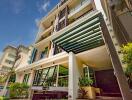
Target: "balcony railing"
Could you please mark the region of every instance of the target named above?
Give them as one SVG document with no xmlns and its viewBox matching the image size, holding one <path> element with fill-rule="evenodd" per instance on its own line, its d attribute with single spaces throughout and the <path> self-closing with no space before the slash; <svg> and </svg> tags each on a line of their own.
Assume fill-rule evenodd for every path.
<svg viewBox="0 0 132 100">
<path fill-rule="evenodd" d="M 41 36 L 42 36 L 51 31 L 52 29 L 53 31 L 53 25 L 50 26 L 50 27 L 45 30 L 41 33 L 40 32 Z"/>
<path fill-rule="evenodd" d="M 91 0 L 82 0 L 77 6 L 73 8 L 69 11 L 69 15 L 75 14 L 73 13 L 77 11 L 77 10 L 81 10 L 79 9 L 83 6 L 91 3 Z"/>
</svg>

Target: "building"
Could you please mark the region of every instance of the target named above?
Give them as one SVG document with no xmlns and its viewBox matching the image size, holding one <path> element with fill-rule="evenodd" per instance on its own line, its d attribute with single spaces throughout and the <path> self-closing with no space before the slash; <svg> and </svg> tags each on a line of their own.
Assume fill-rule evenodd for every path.
<svg viewBox="0 0 132 100">
<path fill-rule="evenodd" d="M 119 27 L 120 23 L 115 23 L 118 19 L 113 18 L 112 14 L 114 14 L 110 8 L 114 8 L 114 0 L 62 0 L 49 12 L 47 16 L 46 16 L 40 20 L 39 25 L 39 29 L 34 46 L 35 47 L 32 51 L 32 55 L 31 57 L 30 64 L 20 67 L 16 69 L 17 82 L 25 82 L 31 86 L 31 94 L 33 95 L 33 99 L 36 100 L 40 97 L 47 98 L 56 95 L 56 96 L 52 98 L 63 98 L 65 97 L 72 100 L 76 100 L 78 97 L 78 91 L 79 87 L 78 85 L 79 77 L 84 76 L 89 77 L 94 80 L 94 87 L 98 88 L 102 91 L 101 96 L 122 96 L 123 100 L 129 100 L 132 98 L 129 87 L 126 80 L 125 76 L 123 72 L 123 64 L 121 61 L 122 54 L 120 52 L 120 46 L 132 40 L 131 35 L 131 28 L 127 29 L 127 25 L 124 20 L 125 16 L 119 20 L 123 19 L 121 23 L 123 28 Z M 47 91 L 42 94 L 40 94 L 44 91 Z M 118 12 L 114 10 L 116 14 Z M 124 31 L 126 28 L 127 31 Z M 131 22 L 128 24 L 132 24 Z"/>
<path fill-rule="evenodd" d="M 2 77 L 6 79 L 6 82 L 2 81 L 4 82 L 0 83 L 2 91 L 0 91 L 0 95 L 3 96 L 4 94 L 4 96 L 9 94 L 9 93 L 8 89 L 4 88 L 3 89 L 3 85 L 4 87 L 8 87 L 6 86 L 9 85 L 10 82 L 14 82 L 18 80 L 16 74 L 15 75 L 15 71 L 18 67 L 21 68 L 21 66 L 24 66 L 30 63 L 30 56 L 32 55 L 30 55 L 33 48 L 32 46 L 26 47 L 23 45 L 19 45 L 18 47 L 8 46 L 4 49 L 4 51 L 1 61 L 1 73 L 0 73 L 2 76 Z M 13 71 L 14 73 L 11 74 L 10 72 Z"/>
<path fill-rule="evenodd" d="M 11 69 L 15 63 L 16 58 L 17 48 L 12 46 L 7 46 L 3 51 L 3 52 L 0 62 L 0 70 L 1 70 L 0 74 L 3 75 L 7 74 Z"/>
<path fill-rule="evenodd" d="M 23 68 L 23 66 L 26 66 L 30 64 L 31 62 L 31 57 L 33 49 L 34 49 L 33 46 L 26 47 L 22 46 L 19 46 L 18 48 L 19 52 L 18 55 L 18 59 L 16 61 L 15 66 L 14 64 L 15 70 L 18 70 L 19 68 Z M 24 77 L 25 74 L 23 73 L 24 74 L 19 73 L 16 73 L 16 82 L 23 82 L 23 79 L 20 78 Z M 24 82 L 27 82 L 29 80 L 25 79 Z M 26 77 L 28 78 L 29 77 L 29 73 Z"/>
<path fill-rule="evenodd" d="M 32 55 L 29 55 L 33 48 L 32 46 L 26 47 L 22 45 L 17 46 L 19 47 L 14 47 L 10 45 L 11 46 L 7 46 L 3 51 L 3 54 L 0 61 L 0 65 L 1 75 L 5 75 L 6 74 L 10 71 L 11 71 L 12 68 L 17 69 L 18 65 L 20 66 L 18 67 L 24 66 L 26 66 L 22 64 L 29 64 L 30 62 L 29 63 L 30 59 L 30 56 Z M 20 58 L 23 58 L 25 59 L 23 59 L 20 61 Z M 21 65 L 22 66 L 19 65 L 20 63 Z M 18 62 L 19 60 L 20 62 Z"/>
</svg>

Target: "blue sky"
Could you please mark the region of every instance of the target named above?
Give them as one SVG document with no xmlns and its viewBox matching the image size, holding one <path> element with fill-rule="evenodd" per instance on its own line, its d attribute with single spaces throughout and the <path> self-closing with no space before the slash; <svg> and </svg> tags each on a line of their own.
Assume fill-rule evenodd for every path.
<svg viewBox="0 0 132 100">
<path fill-rule="evenodd" d="M 4 47 L 8 45 L 12 45 L 16 46 L 20 44 L 26 45 L 27 46 L 33 43 L 35 39 L 35 38 L 38 28 L 36 24 L 37 21 L 39 20 L 48 13 L 48 11 L 52 9 L 60 0 L 0 0 L 0 52 L 2 51 Z"/>
</svg>

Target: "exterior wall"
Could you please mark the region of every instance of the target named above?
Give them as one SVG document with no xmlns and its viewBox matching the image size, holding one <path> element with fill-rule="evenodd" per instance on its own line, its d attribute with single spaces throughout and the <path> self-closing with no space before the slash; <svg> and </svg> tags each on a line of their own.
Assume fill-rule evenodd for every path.
<svg viewBox="0 0 132 100">
<path fill-rule="evenodd" d="M 16 58 L 16 55 L 17 49 L 13 47 L 9 46 L 7 46 L 3 52 L 3 54 L 0 61 L 0 69 L 2 70 L 1 73 L 2 74 L 7 74 L 13 66 L 15 62 Z M 13 57 L 9 56 L 12 55 L 13 55 Z M 7 63 L 7 61 L 8 61 L 8 62 Z"/>
<path fill-rule="evenodd" d="M 30 61 L 33 49 L 33 47 L 31 46 L 27 48 L 29 48 L 29 50 L 24 51 L 24 50 L 20 52 L 19 51 L 18 57 L 19 55 L 19 59 L 16 61 L 15 65 L 16 71 L 18 68 L 22 68 L 21 67 L 29 65 L 29 61 Z"/>
<path fill-rule="evenodd" d="M 132 42 L 132 33 L 131 35 L 132 31 L 132 27 L 131 29 L 132 23 L 132 16 L 129 11 L 128 13 L 127 11 L 127 13 L 120 15 L 119 18 L 121 21 L 121 22 L 126 30 Z"/>
<path fill-rule="evenodd" d="M 19 52 L 18 56 L 19 54 L 19 59 L 16 61 L 15 66 L 16 69 L 14 70 L 16 70 L 23 67 L 24 66 L 26 66 L 30 64 L 32 53 L 34 48 L 31 46 L 27 47 L 30 49 L 27 51 L 28 50 L 24 51 Z M 30 71 L 25 71 L 27 72 L 19 72 L 21 73 L 16 72 L 16 82 L 18 82 L 22 83 L 24 78 L 24 75 L 30 73 L 31 73 L 31 74 L 30 74 L 29 78 L 30 80 L 28 83 L 30 86 L 31 82 L 30 76 L 31 76 L 33 75 L 31 75 L 32 73 Z"/>
</svg>

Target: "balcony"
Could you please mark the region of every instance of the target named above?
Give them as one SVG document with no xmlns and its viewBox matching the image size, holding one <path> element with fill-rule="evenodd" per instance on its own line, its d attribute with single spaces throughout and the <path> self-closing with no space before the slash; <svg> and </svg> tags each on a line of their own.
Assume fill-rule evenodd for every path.
<svg viewBox="0 0 132 100">
<path fill-rule="evenodd" d="M 41 37 L 45 36 L 53 30 L 53 25 L 50 26 L 50 27 L 45 30 L 41 33 L 40 32 L 40 37 Z"/>
<path fill-rule="evenodd" d="M 90 10 L 91 8 L 92 10 L 92 1 L 90 0 L 83 0 L 73 8 L 71 8 L 71 10 L 69 12 L 68 18 L 69 18 L 75 15 L 76 16 L 76 15 L 79 16 L 83 13 L 84 13 Z M 77 18 L 78 17 L 76 17 L 76 18 Z"/>
<path fill-rule="evenodd" d="M 42 32 L 37 34 L 39 34 L 39 36 L 38 41 L 35 43 L 38 43 L 43 40 L 50 36 L 53 29 L 54 28 L 53 25 L 51 26 Z"/>
</svg>

